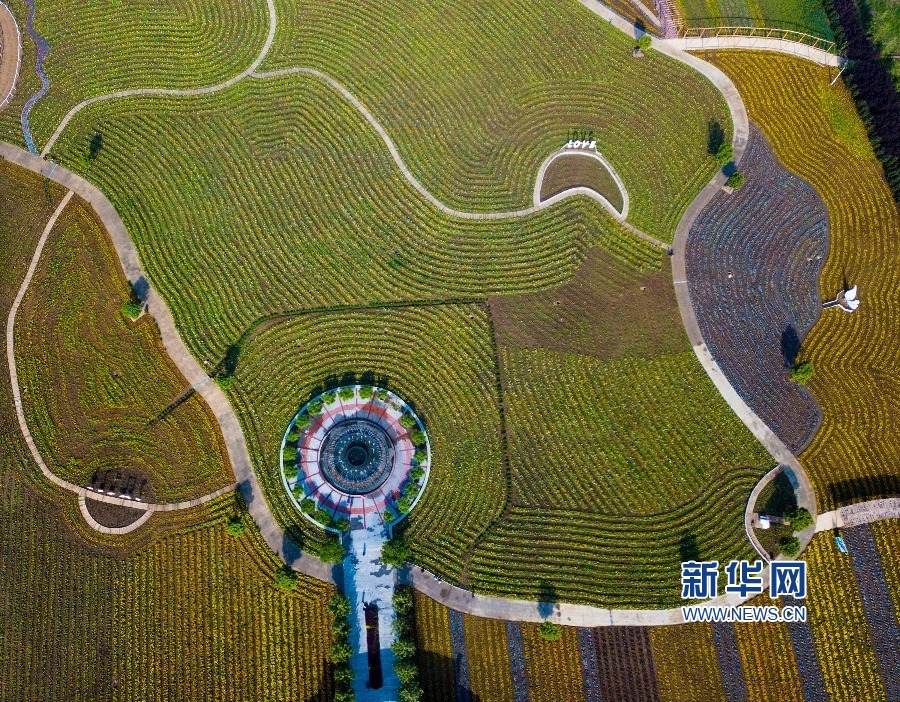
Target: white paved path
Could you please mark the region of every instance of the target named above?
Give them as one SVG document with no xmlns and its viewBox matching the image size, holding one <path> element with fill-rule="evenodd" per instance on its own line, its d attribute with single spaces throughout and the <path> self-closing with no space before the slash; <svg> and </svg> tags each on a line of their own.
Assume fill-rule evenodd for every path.
<svg viewBox="0 0 900 702">
<path fill-rule="evenodd" d="M 344 564 L 344 591 L 351 604 L 351 621 L 350 642 L 354 650 L 351 665 L 355 672 L 354 688 L 356 699 L 362 702 L 391 702 L 396 701 L 400 684 L 393 670 L 393 654 L 390 648 L 395 639 L 392 626 L 394 611 L 392 602 L 396 581 L 396 569 L 380 563 L 381 550 L 387 536 L 381 525 L 367 528 L 354 528 L 349 535 L 350 549 Z M 382 687 L 376 690 L 367 688 L 369 676 L 364 606 L 368 604 L 378 607 L 379 646 L 383 681 Z"/>
</svg>

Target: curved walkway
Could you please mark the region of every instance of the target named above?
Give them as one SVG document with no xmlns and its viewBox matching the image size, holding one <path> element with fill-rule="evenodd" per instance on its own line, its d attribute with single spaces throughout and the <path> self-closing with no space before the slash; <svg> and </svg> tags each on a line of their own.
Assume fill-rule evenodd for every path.
<svg viewBox="0 0 900 702">
<path fill-rule="evenodd" d="M 209 86 L 193 89 L 177 89 L 149 88 L 126 90 L 99 96 L 87 99 L 76 105 L 65 115 L 55 131 L 43 148 L 40 154 L 42 157 L 47 155 L 65 128 L 73 117 L 84 108 L 95 103 L 119 98 L 150 95 L 183 96 L 198 96 L 218 92 L 235 84 L 254 72 L 265 58 L 274 40 L 277 23 L 277 18 L 274 0 L 267 0 L 269 15 L 269 29 L 267 37 L 258 56 L 244 71 L 221 83 Z"/>
<path fill-rule="evenodd" d="M 18 380 L 14 346 L 16 315 L 35 272 L 46 241 L 58 218 L 75 193 L 70 188 L 48 221 L 39 240 L 25 277 L 9 311 L 6 328 L 6 343 L 7 359 L 15 408 L 19 425 L 31 453 L 44 476 L 62 488 L 77 494 L 81 497 L 116 505 L 153 511 L 171 511 L 192 508 L 234 490 L 235 485 L 229 485 L 204 496 L 176 503 L 137 503 L 132 500 L 94 492 L 85 487 L 68 482 L 51 471 L 43 460 L 27 425 Z M 23 154 L 35 158 L 26 152 L 19 150 Z"/>
<path fill-rule="evenodd" d="M 19 74 L 21 62 L 21 39 L 17 22 L 6 4 L 0 1 L 0 111 L 7 104 L 14 94 Z"/>
<path fill-rule="evenodd" d="M 213 499 L 238 487 L 249 511 L 270 548 L 286 563 L 296 570 L 330 583 L 335 583 L 335 569 L 301 551 L 280 528 L 266 502 L 254 471 L 239 422 L 224 392 L 209 377 L 182 342 L 170 310 L 148 281 L 124 224 L 113 206 L 98 188 L 74 173 L 8 143 L 0 142 L 0 157 L 43 176 L 63 186 L 78 195 L 92 206 L 110 236 L 126 277 L 157 324 L 165 349 L 188 383 L 206 400 L 220 426 L 236 482 L 200 499 Z M 39 455 L 24 421 L 16 377 L 12 376 L 17 411 L 22 429 L 33 455 L 48 479 L 73 492 L 123 506 L 134 507 L 135 502 L 97 494 L 62 480 L 47 469 Z M 11 311 L 7 331 L 7 352 L 11 375 L 15 372 L 12 324 L 16 315 Z M 41 249 L 52 224 L 48 224 L 31 267 L 13 309 L 17 309 L 33 273 Z M 167 511 L 199 505 L 193 500 L 186 503 L 143 505 L 150 511 Z"/>
<path fill-rule="evenodd" d="M 867 523 L 888 519 L 900 519 L 900 497 L 876 500 L 850 505 L 818 515 L 816 523 L 816 532 L 824 531 L 837 528 L 848 528 Z"/>
<path fill-rule="evenodd" d="M 788 54 L 807 59 L 824 66 L 841 67 L 846 63 L 847 59 L 819 48 L 814 47 L 801 42 L 771 37 L 735 34 L 727 36 L 688 36 L 664 40 L 672 47 L 685 51 L 704 51 L 728 49 L 751 50 L 762 50 Z"/>
</svg>

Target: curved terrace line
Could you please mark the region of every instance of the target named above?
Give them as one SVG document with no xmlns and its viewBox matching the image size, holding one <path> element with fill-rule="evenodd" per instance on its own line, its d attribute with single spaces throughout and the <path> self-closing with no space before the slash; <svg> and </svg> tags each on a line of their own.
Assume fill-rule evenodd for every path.
<svg viewBox="0 0 900 702">
<path fill-rule="evenodd" d="M 596 152 L 571 149 L 561 149 L 548 157 L 541 166 L 538 173 L 533 194 L 534 206 L 548 206 L 557 202 L 572 194 L 582 194 L 596 200 L 613 215 L 616 219 L 625 220 L 629 214 L 630 200 L 627 190 L 618 174 L 609 162 L 600 154 Z M 576 186 L 565 190 L 544 200 L 541 199 L 541 193 L 546 172 L 552 162 L 563 156 L 576 157 L 586 157 L 599 161 L 612 177 L 623 198 L 623 207 L 620 213 L 603 195 L 591 188 L 583 186 Z"/>
<path fill-rule="evenodd" d="M 2 110 L 13 96 L 15 92 L 21 64 L 21 37 L 17 22 L 6 4 L 0 1 L 0 35 L 3 39 L 0 43 L 0 96 L 0 110 Z M 16 56 L 14 69 L 10 70 L 11 62 L 7 52 L 14 36 Z"/>
<path fill-rule="evenodd" d="M 10 309 L 6 329 L 6 342 L 7 360 L 15 408 L 19 426 L 34 459 L 45 477 L 57 485 L 84 498 L 88 497 L 92 499 L 114 505 L 142 509 L 152 512 L 157 511 L 171 511 L 191 508 L 202 504 L 234 490 L 235 485 L 229 485 L 201 497 L 175 503 L 144 503 L 94 492 L 85 487 L 74 484 L 58 476 L 50 470 L 42 458 L 27 424 L 19 386 L 15 356 L 15 324 L 17 313 L 33 277 L 46 242 L 60 215 L 75 193 L 71 188 L 59 204 L 47 223 L 35 249 L 28 270 Z"/>
<path fill-rule="evenodd" d="M 269 29 L 267 37 L 258 56 L 244 71 L 221 83 L 194 89 L 175 89 L 151 88 L 135 89 L 120 91 L 87 99 L 76 105 L 66 114 L 40 153 L 43 158 L 48 154 L 72 118 L 87 106 L 109 100 L 128 97 L 149 95 L 190 96 L 203 95 L 218 92 L 232 86 L 254 72 L 264 60 L 270 49 L 275 37 L 277 18 L 274 0 L 267 0 L 269 15 Z"/>
<path fill-rule="evenodd" d="M 110 535 L 121 535 L 129 533 L 136 530 L 146 522 L 153 515 L 153 511 L 147 510 L 135 521 L 123 527 L 107 527 L 96 521 L 87 508 L 87 498 L 83 495 L 78 495 L 78 501 L 79 509 L 86 523 L 93 529 L 99 532 Z"/>
</svg>

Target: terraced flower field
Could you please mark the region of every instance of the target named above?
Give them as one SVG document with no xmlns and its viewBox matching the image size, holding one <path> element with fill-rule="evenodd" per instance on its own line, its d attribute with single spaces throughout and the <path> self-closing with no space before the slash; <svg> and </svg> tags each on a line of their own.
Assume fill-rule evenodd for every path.
<svg viewBox="0 0 900 702">
<path fill-rule="evenodd" d="M 685 262 L 691 299 L 703 338 L 726 377 L 749 406 L 795 453 L 810 441 L 820 420 L 819 408 L 810 392 L 789 379 L 788 370 L 802 357 L 801 342 L 822 311 L 817 281 L 827 255 L 827 215 L 824 205 L 813 189 L 787 171 L 776 161 L 765 140 L 754 127 L 740 167 L 746 184 L 732 194 L 717 193 L 692 225 L 686 244 Z"/>
<path fill-rule="evenodd" d="M 77 484 L 85 484 L 95 472 L 111 469 L 148 475 L 157 501 L 175 501 L 205 494 L 233 482 L 228 458 L 216 421 L 203 399 L 192 391 L 165 352 L 152 318 L 145 316 L 134 323 L 124 318 L 123 308 L 131 293 L 120 271 L 112 245 L 87 203 L 74 199 L 63 212 L 49 238 L 16 320 L 17 366 L 27 421 L 43 458 L 57 475 Z"/>
<path fill-rule="evenodd" d="M 147 88 L 195 88 L 222 82 L 243 71 L 260 53 L 267 35 L 269 15 L 265 0 L 217 2 L 206 0 L 179 0 L 160 4 L 149 0 L 123 0 L 115 4 L 73 2 L 69 0 L 46 2 L 36 0 L 35 31 L 49 42 L 51 50 L 43 66 L 51 82 L 51 89 L 33 108 L 30 120 L 35 140 L 40 149 L 66 113 L 84 99 L 128 89 Z M 24 3 L 14 3 L 24 31 Z M 34 73 L 32 62 L 23 62 L 23 73 Z M 18 120 L 17 112 L 4 118 Z M 32 43 L 22 31 L 25 43 Z"/>
<path fill-rule="evenodd" d="M 652 627 L 650 633 L 661 702 L 727 702 L 712 637 L 712 630 L 709 624 L 693 623 L 675 627 Z"/>
<path fill-rule="evenodd" d="M 885 575 L 885 580 L 896 612 L 900 612 L 900 559 L 896 558 L 896 554 L 900 552 L 900 520 L 884 520 L 870 525 L 877 545 Z"/>
<path fill-rule="evenodd" d="M 743 677 L 748 699 L 776 699 L 788 702 L 804 702 L 803 689 L 788 625 L 783 623 L 761 623 L 735 624 L 734 629 L 744 673 Z M 767 593 L 748 603 L 755 606 L 770 606 L 772 602 Z"/>
<path fill-rule="evenodd" d="M 820 67 L 791 57 L 745 52 L 719 52 L 713 61 L 734 80 L 755 123 L 763 132 L 781 163 L 816 189 L 828 209 L 830 228 L 830 251 L 820 279 L 822 298 L 830 298 L 847 285 L 859 284 L 861 307 L 851 315 L 834 309 L 825 311 L 805 339 L 802 358 L 812 360 L 816 374 L 807 386 L 821 404 L 823 419 L 819 432 L 800 458 L 815 487 L 820 511 L 851 501 L 899 493 L 900 487 L 896 466 L 900 464 L 900 444 L 893 438 L 900 434 L 900 414 L 895 411 L 898 381 L 892 370 L 900 365 L 900 347 L 894 342 L 900 333 L 897 314 L 900 286 L 900 253 L 895 232 L 900 231 L 900 216 L 882 176 L 882 168 L 864 144 L 865 129 L 854 113 L 852 100 L 840 82 L 829 88 L 830 76 Z"/>
<path fill-rule="evenodd" d="M 185 341 L 199 359 L 218 360 L 255 319 L 290 311 L 435 298 L 444 300 L 536 289 L 564 281 L 609 219 L 600 206 L 584 197 L 525 218 L 485 222 L 446 217 L 407 184 L 375 131 L 323 81 L 306 75 L 244 83 L 203 100 L 139 99 L 103 104 L 104 112 L 84 111 L 74 121 L 67 136 L 92 133 L 101 118 L 105 144 L 87 169 L 80 162 L 87 146 L 75 137 L 60 155 L 66 164 L 85 173 L 115 204 L 136 243 L 149 276 L 169 303 Z"/>
</svg>

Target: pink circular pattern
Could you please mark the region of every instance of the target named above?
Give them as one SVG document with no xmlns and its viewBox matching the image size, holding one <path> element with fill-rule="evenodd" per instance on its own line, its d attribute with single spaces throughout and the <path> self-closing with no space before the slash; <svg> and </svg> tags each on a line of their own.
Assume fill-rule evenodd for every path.
<svg viewBox="0 0 900 702">
<path fill-rule="evenodd" d="M 351 528 L 364 528 L 385 522 L 383 516 L 387 508 L 394 515 L 393 524 L 406 516 L 397 509 L 397 500 L 403 496 L 402 488 L 409 482 L 418 482 L 420 487 L 410 511 L 424 490 L 430 464 L 430 449 L 427 438 L 423 449 L 428 457 L 420 465 L 426 473 L 419 481 L 410 478 L 415 450 L 410 433 L 417 428 L 424 431 L 420 421 L 401 399 L 389 392 L 385 400 L 378 400 L 378 388 L 370 399 L 361 399 L 359 392 L 361 387 L 356 385 L 352 399 L 342 400 L 337 393 L 334 402 L 324 405 L 320 413 L 310 416 L 310 425 L 303 430 L 297 443 L 298 453 L 296 464 L 300 471 L 295 478 L 288 478 L 282 467 L 282 479 L 295 506 L 300 510 L 300 502 L 306 498 L 314 499 L 317 508 L 329 511 L 334 520 L 343 519 L 349 520 Z M 377 424 L 388 436 L 394 447 L 394 462 L 390 475 L 383 484 L 367 494 L 353 495 L 342 492 L 326 480 L 319 468 L 319 453 L 326 435 L 335 425 L 354 419 L 365 420 Z M 400 420 L 404 414 L 411 414 L 417 421 L 410 430 L 401 425 Z M 303 511 L 305 516 L 319 526 L 334 531 L 333 527 L 325 526 Z M 306 413 L 308 404 L 296 417 Z M 325 402 L 321 395 L 318 400 Z"/>
</svg>

